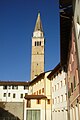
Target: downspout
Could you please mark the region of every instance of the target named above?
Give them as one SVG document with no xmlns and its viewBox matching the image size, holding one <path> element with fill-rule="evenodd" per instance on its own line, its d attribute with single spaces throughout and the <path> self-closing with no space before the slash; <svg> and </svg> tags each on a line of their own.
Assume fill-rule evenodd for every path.
<svg viewBox="0 0 80 120">
<path fill-rule="evenodd" d="M 50 88 L 51 100 L 51 120 L 52 120 L 52 102 L 53 104 L 52 99 L 52 78 L 50 81 Z"/>
<path fill-rule="evenodd" d="M 46 83 L 45 74 L 44 77 L 44 94 L 46 97 Z M 45 120 L 46 120 L 46 98 L 45 100 Z"/>
</svg>

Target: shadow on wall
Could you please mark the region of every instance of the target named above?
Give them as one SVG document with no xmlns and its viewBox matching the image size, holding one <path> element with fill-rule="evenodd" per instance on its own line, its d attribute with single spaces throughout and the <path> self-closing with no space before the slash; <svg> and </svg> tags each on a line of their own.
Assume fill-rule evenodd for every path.
<svg viewBox="0 0 80 120">
<path fill-rule="evenodd" d="M 15 116 L 9 112 L 10 111 L 3 109 L 5 108 L 5 104 L 3 105 L 0 105 L 0 120 L 21 120 L 16 116 Z M 3 106 L 4 108 L 1 107 Z"/>
</svg>

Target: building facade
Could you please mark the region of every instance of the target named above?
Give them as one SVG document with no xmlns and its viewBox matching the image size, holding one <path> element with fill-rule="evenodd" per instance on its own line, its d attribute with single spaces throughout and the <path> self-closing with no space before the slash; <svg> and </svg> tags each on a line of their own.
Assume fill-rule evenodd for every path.
<svg viewBox="0 0 80 120">
<path fill-rule="evenodd" d="M 24 117 L 25 119 L 23 120 L 51 120 L 51 90 L 50 92 L 51 88 L 50 89 L 51 81 L 46 77 L 48 76 L 50 72 L 44 72 L 46 73 L 42 73 L 33 80 L 31 81 L 29 89 L 29 94 L 25 96 L 25 108 L 24 106 L 25 110 L 24 113 Z"/>
<path fill-rule="evenodd" d="M 41 21 L 40 14 L 39 12 L 38 15 L 35 27 L 32 38 L 32 47 L 31 62 L 31 80 L 32 80 L 41 73 L 44 72 L 44 43 L 45 45 L 44 40 L 44 35 Z"/>
<path fill-rule="evenodd" d="M 65 119 L 63 120 L 68 120 L 68 114 L 67 99 L 68 92 L 67 85 L 67 78 L 66 80 L 67 76 L 66 69 L 65 67 L 61 67 L 60 64 L 58 64 L 49 75 L 48 78 L 51 79 L 52 83 L 51 90 L 52 90 L 51 94 L 52 92 L 52 120 L 58 120 L 58 119 L 60 120 Z"/>
<path fill-rule="evenodd" d="M 80 41 L 80 11 L 79 13 L 80 9 L 80 0 L 73 0 L 73 19 L 72 26 L 72 30 L 71 34 L 72 33 L 70 45 L 68 46 L 70 46 L 69 49 L 68 64 L 68 81 L 69 87 L 68 85 L 69 95 L 69 101 L 68 99 L 70 116 L 69 119 L 72 120 L 79 120 L 80 118 L 80 45 L 79 47 Z"/>
<path fill-rule="evenodd" d="M 8 81 L 0 81 L 0 120 L 10 119 L 19 120 L 24 120 L 24 115 L 23 117 L 24 111 L 24 98 L 25 94 L 28 94 L 29 86 L 29 82 L 24 82 Z"/>
<path fill-rule="evenodd" d="M 13 81 L 15 82 L 11 81 L 0 81 L 0 102 L 3 102 L 1 101 L 6 102 L 23 102 L 23 101 L 25 94 L 28 94 L 29 87 L 29 83 L 27 82 L 17 82 Z"/>
</svg>

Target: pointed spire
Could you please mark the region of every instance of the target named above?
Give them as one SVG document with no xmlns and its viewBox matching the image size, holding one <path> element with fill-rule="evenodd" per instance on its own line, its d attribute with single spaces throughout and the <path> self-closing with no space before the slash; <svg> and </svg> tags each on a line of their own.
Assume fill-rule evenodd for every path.
<svg viewBox="0 0 80 120">
<path fill-rule="evenodd" d="M 40 12 L 38 12 L 38 16 L 36 22 L 35 28 L 34 31 L 42 31 L 43 32 L 42 24 L 40 16 Z"/>
</svg>

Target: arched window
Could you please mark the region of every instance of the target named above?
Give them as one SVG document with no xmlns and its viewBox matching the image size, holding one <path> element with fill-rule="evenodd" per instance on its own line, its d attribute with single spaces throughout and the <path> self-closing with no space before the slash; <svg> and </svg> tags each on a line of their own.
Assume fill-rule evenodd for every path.
<svg viewBox="0 0 80 120">
<path fill-rule="evenodd" d="M 35 42 L 35 47 L 36 45 L 36 40 Z"/>
</svg>

